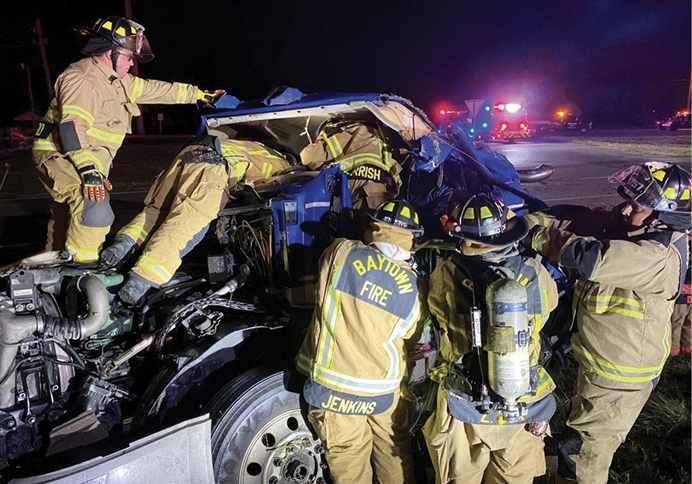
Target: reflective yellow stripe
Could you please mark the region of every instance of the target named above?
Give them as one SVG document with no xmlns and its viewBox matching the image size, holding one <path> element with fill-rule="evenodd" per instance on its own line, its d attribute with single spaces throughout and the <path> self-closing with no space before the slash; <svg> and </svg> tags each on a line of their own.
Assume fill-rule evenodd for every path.
<svg viewBox="0 0 692 484">
<path fill-rule="evenodd" d="M 79 106 L 73 105 L 64 105 L 62 109 L 63 117 L 67 114 L 71 114 L 79 117 L 83 119 L 88 123 L 90 127 L 93 125 L 94 119 L 93 115 L 84 109 Z"/>
<path fill-rule="evenodd" d="M 528 278 L 521 274 L 519 274 L 516 279 L 518 283 L 519 282 L 525 289 L 530 283 L 530 281 Z"/>
<path fill-rule="evenodd" d="M 188 84 L 179 83 L 178 86 L 178 90 L 176 99 L 176 103 L 185 103 L 189 86 Z"/>
<path fill-rule="evenodd" d="M 232 166 L 241 162 L 236 156 L 231 146 L 221 143 L 221 148 L 222 154 L 227 160 Z"/>
<path fill-rule="evenodd" d="M 141 94 L 144 83 L 142 79 L 135 77 L 135 79 L 132 90 L 130 96 L 130 100 L 131 102 L 135 102 L 135 101 Z"/>
<path fill-rule="evenodd" d="M 234 165 L 234 166 L 238 172 L 237 177 L 240 181 L 244 177 L 247 171 L 249 164 L 246 162 L 241 162 L 243 163 L 238 163 Z"/>
<path fill-rule="evenodd" d="M 333 360 L 334 353 L 336 345 L 335 342 L 336 336 L 335 329 L 335 325 L 331 325 L 331 337 L 327 339 L 326 367 L 329 368 L 331 367 Z M 341 306 L 341 292 L 336 291 L 334 295 L 334 306 L 337 311 L 339 311 Z M 335 324 L 336 318 L 338 317 L 338 313 L 332 315 L 332 319 Z"/>
<path fill-rule="evenodd" d="M 87 163 L 95 163 L 99 167 L 101 171 L 104 171 L 103 165 L 98 158 L 94 156 L 91 152 L 85 151 L 75 155 L 71 157 L 72 162 L 78 167 Z"/>
<path fill-rule="evenodd" d="M 32 149 L 36 151 L 58 151 L 58 150 L 54 143 L 49 139 L 45 139 L 35 138 Z"/>
<path fill-rule="evenodd" d="M 318 364 L 311 360 L 303 354 L 299 354 L 296 364 L 301 369 L 308 373 L 312 379 L 327 386 L 348 392 L 355 392 L 375 395 L 388 393 L 397 389 L 400 383 L 400 378 L 388 379 L 371 379 L 355 377 L 341 373 L 335 371 Z"/>
<path fill-rule="evenodd" d="M 333 339 L 335 336 L 335 328 L 334 324 L 335 320 L 338 315 L 339 301 L 340 303 L 339 293 L 334 291 L 334 287 L 337 279 L 341 272 L 341 266 L 335 265 L 333 269 L 332 276 L 327 290 L 323 308 L 322 316 L 325 328 L 321 333 L 316 355 L 316 359 L 322 362 L 323 366 L 329 367 L 333 350 Z"/>
<path fill-rule="evenodd" d="M 636 319 L 644 319 L 645 305 L 637 300 L 613 295 L 600 296 L 590 295 L 586 301 L 586 306 L 589 311 L 599 314 L 603 314 L 609 312 L 616 313 L 632 317 Z"/>
<path fill-rule="evenodd" d="M 140 267 L 146 270 L 157 277 L 161 282 L 162 284 L 168 282 L 173 276 L 159 263 L 149 256 L 145 255 L 142 255 L 137 262 L 136 266 Z"/>
<path fill-rule="evenodd" d="M 74 259 L 80 261 L 93 261 L 98 260 L 98 252 L 90 251 L 80 248 L 70 244 L 66 244 L 66 248 L 69 252 L 73 254 Z"/>
<path fill-rule="evenodd" d="M 395 378 L 399 377 L 401 372 L 400 365 L 400 356 L 393 341 L 395 341 L 404 337 L 412 327 L 418 319 L 420 315 L 420 309 L 416 303 L 415 310 L 411 312 L 406 319 L 400 319 L 395 326 L 388 340 L 382 344 L 389 357 L 390 361 L 386 378 Z"/>
<path fill-rule="evenodd" d="M 543 254 L 547 253 L 550 241 L 549 230 L 536 230 L 532 244 L 533 248 L 539 253 Z"/>
<path fill-rule="evenodd" d="M 49 122 L 54 122 L 57 118 L 58 113 L 53 109 L 49 109 L 45 116 L 46 120 L 51 121 Z"/>
<path fill-rule="evenodd" d="M 283 160 L 284 159 L 280 157 L 275 155 L 264 149 L 250 151 L 249 149 L 242 149 L 249 155 L 258 155 L 271 159 Z"/>
<path fill-rule="evenodd" d="M 548 218 L 547 218 L 542 214 L 539 212 L 535 213 L 525 215 L 525 217 L 536 225 L 547 227 L 549 226 Z"/>
<path fill-rule="evenodd" d="M 553 384 L 553 380 L 543 367 L 539 367 L 538 379 L 539 383 L 536 389 L 536 395 L 539 395 L 545 391 Z"/>
<path fill-rule="evenodd" d="M 92 127 L 87 131 L 87 135 L 98 139 L 104 141 L 112 143 L 119 145 L 121 144 L 125 136 L 124 134 L 119 134 L 106 132 L 98 129 L 94 127 Z"/>
<path fill-rule="evenodd" d="M 143 240 L 148 236 L 148 232 L 144 230 L 142 226 L 134 224 L 129 225 L 124 227 L 119 233 L 124 234 L 130 236 L 136 243 Z"/>
<path fill-rule="evenodd" d="M 343 149 L 340 144 L 338 140 L 336 135 L 328 137 L 323 132 L 323 136 L 330 151 L 334 160 L 337 158 L 343 153 Z"/>
<path fill-rule="evenodd" d="M 664 352 L 664 356 L 659 366 L 644 368 L 639 368 L 615 365 L 600 357 L 589 352 L 584 348 L 578 345 L 572 345 L 578 360 L 587 367 L 596 373 L 607 378 L 624 382 L 644 382 L 649 381 L 657 377 L 661 371 L 670 350 Z M 667 325 L 664 337 L 664 349 L 668 346 L 666 341 L 669 337 L 669 329 Z"/>
</svg>

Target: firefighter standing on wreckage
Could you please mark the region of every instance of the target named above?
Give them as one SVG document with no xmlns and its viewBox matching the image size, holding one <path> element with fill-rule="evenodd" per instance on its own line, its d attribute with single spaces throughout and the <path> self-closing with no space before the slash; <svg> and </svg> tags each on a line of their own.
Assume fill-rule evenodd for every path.
<svg viewBox="0 0 692 484">
<path fill-rule="evenodd" d="M 543 437 L 555 408 L 555 401 L 551 393 L 555 386 L 549 375 L 538 363 L 540 351 L 539 332 L 558 301 L 557 287 L 547 270 L 533 258 L 520 255 L 517 244 L 528 232 L 527 222 L 510 211 L 499 198 L 493 195 L 478 194 L 463 200 L 453 208 L 451 216 L 443 216 L 443 227 L 459 241 L 457 251 L 438 265 L 431 276 L 428 303 L 441 328 L 441 342 L 436 367 L 431 370 L 431 378 L 439 384 L 436 409 L 424 426 L 423 431 L 436 474 L 436 483 L 480 484 L 485 483 L 532 483 L 535 477 L 546 473 Z"/>
<path fill-rule="evenodd" d="M 348 174 L 355 220 L 361 232 L 367 228 L 368 222 L 367 215 L 373 213 L 374 209 L 386 201 L 393 199 L 398 195 L 401 184 L 400 176 L 401 166 L 392 157 L 388 149 L 384 135 L 377 126 L 362 122 L 333 119 L 320 128 L 316 140 L 304 148 L 300 154 L 301 162 L 313 170 L 321 169 L 329 165 L 338 165 L 340 169 Z"/>
<path fill-rule="evenodd" d="M 181 263 L 181 259 L 202 240 L 210 224 L 225 205 L 240 184 L 261 181 L 291 166 L 281 153 L 259 142 L 240 140 L 220 140 L 214 136 L 206 136 L 189 140 L 168 168 L 158 176 L 145 199 L 145 209 L 118 232 L 112 245 L 102 252 L 101 261 L 106 265 L 113 266 L 121 263 L 136 248 L 143 247 L 143 251 L 118 294 L 126 304 L 136 305 L 150 289 L 159 287 L 169 281 Z"/>
<path fill-rule="evenodd" d="M 423 232 L 415 210 L 407 201 L 388 201 L 376 209 L 364 238 L 365 242 L 343 239 L 336 239 L 320 258 L 316 302 L 311 325 L 296 359 L 297 369 L 308 377 L 304 390 L 304 398 L 310 405 L 308 417 L 325 447 L 326 458 L 335 484 L 346 483 L 373 484 L 373 474 L 379 484 L 414 484 L 413 462 L 408 431 L 409 402 L 401 395 L 406 362 L 406 343 L 416 343 L 427 317 L 425 281 L 411 268 L 409 261 L 415 237 Z"/>
<path fill-rule="evenodd" d="M 48 225 L 47 250 L 67 250 L 77 262 L 96 262 L 102 244 L 114 219 L 108 192 L 111 188 L 108 178 L 112 162 L 126 135 L 131 133 L 131 118 L 142 114 L 137 104 L 190 104 L 200 101 L 206 103 L 212 102 L 224 92 L 207 93 L 190 84 L 141 79 L 128 73 L 135 60 L 148 63 L 154 57 L 141 25 L 122 17 L 108 17 L 97 20 L 93 28 L 81 27 L 76 29 L 89 39 L 81 51 L 87 57 L 70 65 L 58 78 L 55 85 L 55 96 L 36 133 L 32 156 L 39 173 L 39 179 L 51 197 L 51 218 Z"/>
</svg>

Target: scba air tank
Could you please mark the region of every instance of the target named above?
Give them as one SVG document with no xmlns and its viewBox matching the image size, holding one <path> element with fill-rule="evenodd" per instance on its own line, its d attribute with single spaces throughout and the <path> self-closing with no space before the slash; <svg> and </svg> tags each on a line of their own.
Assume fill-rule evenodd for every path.
<svg viewBox="0 0 692 484">
<path fill-rule="evenodd" d="M 527 293 L 524 287 L 516 281 L 504 278 L 495 281 L 488 286 L 486 294 L 488 317 L 487 343 L 489 380 L 492 390 L 505 400 L 506 408 L 511 413 L 517 409 L 516 399 L 528 391 L 530 384 L 530 365 L 529 344 L 530 336 L 527 309 Z"/>
</svg>

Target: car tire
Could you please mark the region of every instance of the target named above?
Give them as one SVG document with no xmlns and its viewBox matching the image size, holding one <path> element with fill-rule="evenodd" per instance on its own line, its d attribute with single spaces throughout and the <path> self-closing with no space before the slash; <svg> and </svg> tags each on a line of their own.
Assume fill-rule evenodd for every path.
<svg viewBox="0 0 692 484">
<path fill-rule="evenodd" d="M 256 368 L 242 374 L 223 387 L 205 407 L 212 420 L 212 456 L 214 464 L 214 475 L 217 483 L 238 484 L 259 484 L 287 482 L 306 484 L 326 484 L 326 475 L 322 444 L 307 424 L 305 418 L 305 403 L 301 400 L 300 389 L 291 388 L 292 372 L 275 366 Z"/>
<path fill-rule="evenodd" d="M 677 131 L 678 127 L 677 125 L 670 124 L 672 125 L 669 128 L 669 130 L 672 132 Z"/>
</svg>

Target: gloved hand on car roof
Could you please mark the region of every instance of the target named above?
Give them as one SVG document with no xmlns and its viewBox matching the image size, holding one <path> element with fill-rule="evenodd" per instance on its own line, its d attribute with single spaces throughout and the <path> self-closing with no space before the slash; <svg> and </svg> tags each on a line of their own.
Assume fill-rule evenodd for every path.
<svg viewBox="0 0 692 484">
<path fill-rule="evenodd" d="M 214 104 L 227 92 L 224 90 L 216 90 L 212 92 L 208 91 L 198 90 L 197 96 L 197 100 L 202 103 L 207 104 Z"/>
</svg>

